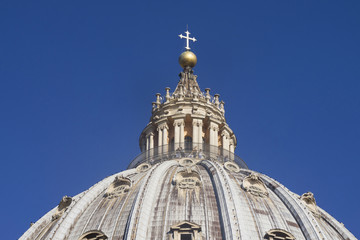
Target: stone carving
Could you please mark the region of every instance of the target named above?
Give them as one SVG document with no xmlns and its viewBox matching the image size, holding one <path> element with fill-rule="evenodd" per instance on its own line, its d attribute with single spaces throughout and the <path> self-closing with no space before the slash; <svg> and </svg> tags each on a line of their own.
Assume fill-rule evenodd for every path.
<svg viewBox="0 0 360 240">
<path fill-rule="evenodd" d="M 201 186 L 201 182 L 200 177 L 198 173 L 188 168 L 187 171 L 182 171 L 177 173 L 176 177 L 174 182 L 178 190 L 179 194 L 184 200 L 188 191 L 190 196 L 193 192 L 198 200 Z"/>
<path fill-rule="evenodd" d="M 64 196 L 61 200 L 54 215 L 52 217 L 52 221 L 53 221 L 61 217 L 66 210 L 70 205 L 72 202 L 72 198 L 68 196 Z"/>
<path fill-rule="evenodd" d="M 184 158 L 185 159 L 180 159 L 179 162 L 180 166 L 187 167 L 189 167 L 195 165 L 195 163 L 192 159 Z"/>
<path fill-rule="evenodd" d="M 259 176 L 253 173 L 251 173 L 251 174 L 244 178 L 242 185 L 243 188 L 248 192 L 255 196 L 262 197 L 264 197 L 268 196 L 268 192 L 266 187 L 265 185 L 259 177 Z"/>
<path fill-rule="evenodd" d="M 265 240 L 295 240 L 295 237 L 290 233 L 284 230 L 280 229 L 273 229 L 267 232 L 266 233 L 264 237 Z"/>
<path fill-rule="evenodd" d="M 197 80 L 197 76 L 192 73 L 194 72 L 190 69 L 184 69 L 184 71 L 179 74 L 180 79 L 176 88 L 173 94 L 176 97 L 174 98 L 191 97 L 195 99 L 196 99 L 201 95 L 201 91 L 198 85 Z"/>
<path fill-rule="evenodd" d="M 238 173 L 240 170 L 240 168 L 236 163 L 232 162 L 225 162 L 224 164 L 224 168 L 229 171 L 232 172 Z"/>
<path fill-rule="evenodd" d="M 317 209 L 317 207 L 315 199 L 313 193 L 309 192 L 305 193 L 300 197 L 300 198 L 306 205 L 308 208 L 313 214 L 315 216 L 319 217 L 320 215 Z"/>
<path fill-rule="evenodd" d="M 79 239 L 80 240 L 107 240 L 108 238 L 103 232 L 96 230 L 92 230 L 90 231 L 89 231 L 82 235 Z"/>
<path fill-rule="evenodd" d="M 145 172 L 149 170 L 151 166 L 152 165 L 150 165 L 146 163 L 142 163 L 144 164 L 140 164 L 140 165 L 136 167 L 137 172 L 141 173 L 139 172 Z"/>
<path fill-rule="evenodd" d="M 117 176 L 113 182 L 108 188 L 106 193 L 105 193 L 104 197 L 109 198 L 109 199 L 119 197 L 124 195 L 128 193 L 130 188 L 131 188 L 131 180 L 127 178 L 125 178 L 121 176 Z"/>
</svg>

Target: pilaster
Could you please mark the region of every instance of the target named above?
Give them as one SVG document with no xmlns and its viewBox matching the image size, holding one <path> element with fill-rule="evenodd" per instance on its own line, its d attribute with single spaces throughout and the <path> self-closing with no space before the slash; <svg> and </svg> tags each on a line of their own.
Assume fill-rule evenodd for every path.
<svg viewBox="0 0 360 240">
<path fill-rule="evenodd" d="M 219 127 L 217 123 L 211 121 L 209 124 L 209 137 L 210 141 L 209 142 L 211 146 L 213 146 L 217 147 L 218 145 L 218 135 Z"/>
<path fill-rule="evenodd" d="M 193 148 L 197 147 L 198 146 L 199 148 L 202 142 L 202 127 L 203 123 L 202 119 L 199 119 L 193 118 L 192 122 L 193 132 Z"/>
<path fill-rule="evenodd" d="M 175 149 L 177 149 L 179 147 L 184 147 L 184 127 L 185 123 L 184 118 L 179 118 L 174 120 L 174 137 Z"/>
</svg>

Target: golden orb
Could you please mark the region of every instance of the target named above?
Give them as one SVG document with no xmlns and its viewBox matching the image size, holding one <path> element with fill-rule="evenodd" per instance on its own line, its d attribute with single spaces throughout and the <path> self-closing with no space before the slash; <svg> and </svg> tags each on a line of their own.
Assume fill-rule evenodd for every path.
<svg viewBox="0 0 360 240">
<path fill-rule="evenodd" d="M 184 51 L 179 57 L 179 63 L 183 68 L 187 67 L 191 67 L 192 68 L 196 65 L 197 61 L 197 57 L 196 56 L 193 52 L 189 51 Z"/>
</svg>

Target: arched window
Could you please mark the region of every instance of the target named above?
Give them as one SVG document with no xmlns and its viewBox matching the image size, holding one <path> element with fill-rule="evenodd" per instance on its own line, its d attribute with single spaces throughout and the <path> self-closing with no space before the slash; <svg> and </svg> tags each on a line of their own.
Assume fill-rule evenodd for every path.
<svg viewBox="0 0 360 240">
<path fill-rule="evenodd" d="M 188 149 L 192 149 L 192 137 L 190 136 L 185 136 L 185 149 L 190 150 Z"/>
<path fill-rule="evenodd" d="M 108 238 L 103 232 L 96 230 L 92 230 L 90 231 L 89 231 L 83 234 L 79 239 L 80 240 L 107 240 Z"/>
<path fill-rule="evenodd" d="M 280 229 L 274 229 L 267 232 L 264 237 L 265 240 L 295 240 L 295 237 L 290 233 L 284 230 Z"/>
</svg>

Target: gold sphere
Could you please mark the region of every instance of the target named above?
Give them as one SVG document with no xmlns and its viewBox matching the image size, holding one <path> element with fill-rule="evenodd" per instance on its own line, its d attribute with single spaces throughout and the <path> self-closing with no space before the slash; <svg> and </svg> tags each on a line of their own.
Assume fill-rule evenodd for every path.
<svg viewBox="0 0 360 240">
<path fill-rule="evenodd" d="M 191 67 L 192 68 L 196 65 L 197 61 L 197 57 L 196 56 L 193 52 L 189 51 L 184 51 L 179 57 L 179 63 L 183 68 L 187 67 Z"/>
</svg>

